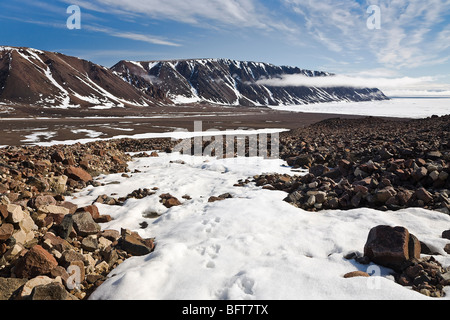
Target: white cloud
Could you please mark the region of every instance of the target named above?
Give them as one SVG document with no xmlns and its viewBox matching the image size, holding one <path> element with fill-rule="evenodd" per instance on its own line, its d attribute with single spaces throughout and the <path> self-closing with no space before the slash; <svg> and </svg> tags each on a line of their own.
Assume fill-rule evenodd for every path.
<svg viewBox="0 0 450 320">
<path fill-rule="evenodd" d="M 272 18 L 270 11 L 265 8 L 262 1 L 256 0 L 94 0 L 88 2 L 84 0 L 63 0 L 63 1 L 77 4 L 86 9 L 102 12 L 107 12 L 111 10 L 114 12 L 135 15 L 141 15 L 159 20 L 169 20 L 201 26 L 221 26 L 248 27 L 256 28 L 266 30 L 274 30 L 293 31 L 283 21 Z"/>
<path fill-rule="evenodd" d="M 319 1 L 305 0 L 282 0 L 286 6 L 299 15 L 305 22 L 305 30 L 316 42 L 321 44 L 329 50 L 341 55 L 346 59 L 363 55 L 367 58 L 374 57 L 379 64 L 393 68 L 412 68 L 425 65 L 435 65 L 443 62 L 443 56 L 449 56 L 450 36 L 448 25 L 443 23 L 450 13 L 450 0 L 380 0 L 376 1 L 370 0 L 363 1 L 347 0 L 338 1 L 328 0 Z M 366 11 L 369 6 L 374 4 L 379 6 L 381 10 L 381 30 L 371 30 L 367 28 L 366 22 L 370 15 Z"/>
<path fill-rule="evenodd" d="M 140 41 L 153 44 L 169 46 L 174 46 L 176 47 L 181 46 L 180 44 L 155 36 L 132 32 L 123 32 L 119 31 L 109 28 L 101 26 L 83 25 L 82 28 L 90 31 L 104 33 L 109 35 L 115 37 Z"/>
<path fill-rule="evenodd" d="M 411 92 L 429 92 L 436 95 L 440 92 L 450 91 L 450 84 L 441 83 L 434 77 L 382 77 L 382 71 L 376 72 L 369 77 L 370 71 L 361 73 L 368 76 L 359 76 L 339 75 L 320 77 L 310 77 L 302 75 L 286 75 L 280 78 L 262 79 L 256 82 L 261 85 L 272 86 L 295 86 L 318 87 L 326 88 L 333 87 L 375 88 L 378 88 L 389 95 L 393 92 L 407 92 L 411 95 Z"/>
</svg>

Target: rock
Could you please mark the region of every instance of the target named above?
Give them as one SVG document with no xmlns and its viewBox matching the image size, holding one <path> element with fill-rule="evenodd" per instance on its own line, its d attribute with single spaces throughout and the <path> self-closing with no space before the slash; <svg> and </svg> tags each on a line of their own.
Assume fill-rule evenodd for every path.
<svg viewBox="0 0 450 320">
<path fill-rule="evenodd" d="M 321 204 L 325 202 L 327 198 L 327 196 L 326 192 L 320 191 L 315 194 L 316 203 L 320 203 Z"/>
<path fill-rule="evenodd" d="M 314 166 L 309 169 L 309 172 L 313 174 L 313 175 L 317 177 L 320 176 L 325 173 L 330 171 L 331 170 L 327 167 L 321 164 Z"/>
<path fill-rule="evenodd" d="M 56 267 L 58 263 L 53 255 L 52 255 L 42 247 L 39 245 L 35 245 L 20 259 L 17 264 L 15 269 L 15 273 L 18 277 L 23 278 L 32 278 L 41 275 L 45 275 L 50 273 L 52 269 Z"/>
<path fill-rule="evenodd" d="M 155 245 L 154 244 L 153 239 L 144 239 L 140 237 L 137 233 L 123 233 L 120 244 L 121 248 L 131 255 L 135 256 L 139 256 L 146 255 L 150 253 L 154 250 Z"/>
<path fill-rule="evenodd" d="M 303 154 L 298 156 L 289 158 L 286 160 L 289 166 L 309 167 L 310 167 L 314 160 L 313 156 L 308 154 Z"/>
<path fill-rule="evenodd" d="M 88 182 L 93 180 L 92 176 L 87 172 L 81 168 L 70 166 L 65 170 L 65 174 L 67 177 L 76 181 L 79 181 Z"/>
<path fill-rule="evenodd" d="M 439 177 L 439 172 L 437 170 L 433 170 L 435 171 L 432 171 L 429 175 L 430 178 L 434 181 L 436 181 Z"/>
<path fill-rule="evenodd" d="M 306 203 L 306 205 L 310 207 L 314 206 L 314 205 L 316 202 L 316 197 L 313 195 L 311 195 L 308 199 Z"/>
<path fill-rule="evenodd" d="M 386 160 L 392 158 L 394 155 L 385 148 L 383 147 L 379 152 L 380 155 L 382 159 Z"/>
<path fill-rule="evenodd" d="M 65 215 L 60 223 L 53 226 L 51 230 L 54 230 L 55 234 L 65 240 L 67 240 L 70 236 L 73 231 L 73 215 L 69 214 L 68 214 L 66 215 Z"/>
<path fill-rule="evenodd" d="M 6 278 L 0 277 L 0 300 L 3 301 L 12 299 L 15 294 L 27 281 L 27 279 L 11 278 Z"/>
<path fill-rule="evenodd" d="M 97 241 L 98 241 L 98 249 L 103 250 L 104 250 L 113 244 L 113 241 L 110 240 L 103 236 L 100 236 Z"/>
<path fill-rule="evenodd" d="M 90 213 L 88 212 L 79 212 L 72 215 L 73 225 L 74 228 L 78 235 L 85 237 L 89 235 L 96 234 L 100 232 L 101 231 L 101 227 L 94 221 Z"/>
<path fill-rule="evenodd" d="M 416 237 L 412 237 L 407 229 L 403 227 L 377 226 L 371 230 L 364 248 L 364 256 L 368 257 L 374 263 L 396 270 L 401 270 L 404 265 L 408 260 L 420 258 L 420 243 Z"/>
<path fill-rule="evenodd" d="M 61 151 L 56 151 L 52 154 L 51 159 L 56 162 L 60 162 L 62 163 L 65 159 L 64 153 Z"/>
<path fill-rule="evenodd" d="M 14 227 L 13 225 L 8 223 L 5 223 L 0 226 L 0 241 L 5 241 L 9 239 L 12 236 L 14 232 Z"/>
<path fill-rule="evenodd" d="M 371 276 L 367 273 L 362 271 L 352 271 L 354 272 L 350 272 L 344 275 L 344 278 L 363 277 L 369 277 Z"/>
<path fill-rule="evenodd" d="M 54 215 L 64 215 L 62 216 L 69 214 L 70 210 L 64 207 L 55 205 L 43 205 L 38 208 L 38 212 L 41 213 L 43 213 L 49 215 L 49 214 Z"/>
<path fill-rule="evenodd" d="M 417 199 L 421 200 L 426 204 L 427 204 L 433 200 L 433 198 L 431 194 L 425 189 L 424 188 L 420 188 L 416 190 L 415 195 L 417 198 Z"/>
<path fill-rule="evenodd" d="M 170 208 L 174 206 L 178 206 L 181 205 L 181 202 L 175 197 L 169 194 L 161 194 L 160 197 L 163 204 L 166 208 Z"/>
<path fill-rule="evenodd" d="M 37 209 L 43 206 L 48 205 L 56 205 L 57 203 L 57 202 L 53 196 L 49 195 L 39 195 L 34 199 L 33 203 L 33 207 Z"/>
<path fill-rule="evenodd" d="M 99 273 L 100 274 L 104 274 L 108 272 L 110 268 L 109 264 L 105 261 L 103 261 L 101 262 L 95 266 L 95 272 Z"/>
<path fill-rule="evenodd" d="M 38 300 L 36 301 L 45 300 L 59 301 L 72 300 L 78 300 L 68 293 L 65 288 L 61 283 L 56 282 L 52 282 L 45 285 L 41 285 L 34 287 L 30 295 L 30 300 Z"/>
<path fill-rule="evenodd" d="M 449 244 L 446 244 L 445 248 L 444 246 L 444 251 L 449 254 L 450 254 L 450 242 Z"/>
<path fill-rule="evenodd" d="M 376 194 L 376 198 L 379 202 L 384 204 L 385 203 L 392 197 L 394 197 L 397 193 L 393 187 L 386 187 L 382 189 L 377 191 Z"/>
<path fill-rule="evenodd" d="M 439 151 L 432 151 L 428 153 L 427 154 L 427 158 L 433 160 L 437 160 L 441 158 L 442 158 L 442 153 Z"/>
<path fill-rule="evenodd" d="M 96 251 L 99 247 L 99 243 L 96 236 L 88 236 L 84 238 L 83 239 L 81 243 L 83 249 L 87 251 L 92 252 Z"/>
<path fill-rule="evenodd" d="M 89 206 L 84 207 L 77 210 L 78 211 L 84 211 L 89 212 L 94 220 L 99 218 L 100 216 L 100 214 L 97 206 L 93 205 L 89 205 Z"/>
<path fill-rule="evenodd" d="M 35 229 L 35 224 L 32 218 L 27 214 L 25 214 L 23 219 L 18 223 L 19 228 L 25 232 L 28 233 Z"/>
<path fill-rule="evenodd" d="M 18 243 L 13 244 L 11 247 L 3 256 L 6 260 L 6 261 L 10 261 L 16 258 L 17 256 L 18 255 L 25 250 L 25 248 L 22 244 Z"/>
<path fill-rule="evenodd" d="M 60 252 L 63 252 L 72 248 L 72 247 L 69 242 L 51 232 L 48 232 L 43 236 L 44 244 L 48 246 L 48 249 L 54 249 Z"/>
<path fill-rule="evenodd" d="M 60 206 L 68 209 L 69 210 L 69 214 L 73 214 L 77 211 L 78 207 L 77 205 L 67 201 L 65 201 L 60 203 Z"/>
<path fill-rule="evenodd" d="M 428 172 L 427 168 L 423 167 L 420 167 L 412 173 L 412 177 L 417 181 L 419 181 L 427 176 Z"/>
<path fill-rule="evenodd" d="M 18 296 L 18 299 L 29 299 L 30 296 L 33 290 L 36 286 L 46 285 L 51 283 L 54 282 L 59 282 L 60 284 L 61 279 L 53 279 L 47 276 L 37 276 L 27 281 L 22 288 Z"/>
<path fill-rule="evenodd" d="M 80 253 L 72 249 L 68 249 L 63 252 L 60 259 L 60 263 L 63 267 L 67 268 L 68 267 L 75 261 L 80 261 L 84 263 L 85 259 L 85 257 Z"/>
<path fill-rule="evenodd" d="M 6 220 L 9 215 L 9 213 L 7 209 L 7 205 L 0 204 L 0 222 L 2 219 Z"/>
<path fill-rule="evenodd" d="M 22 210 L 21 206 L 13 204 L 9 204 L 8 206 L 7 204 L 8 217 L 7 221 L 8 221 L 15 224 L 15 223 L 19 223 L 24 217 L 25 215 L 23 211 Z"/>
<path fill-rule="evenodd" d="M 49 178 L 49 187 L 55 192 L 59 194 L 62 194 L 66 192 L 67 188 L 67 186 L 68 176 L 63 175 L 61 176 L 53 177 Z"/>
<path fill-rule="evenodd" d="M 23 244 L 23 245 L 27 244 L 33 240 L 34 240 L 35 235 L 34 232 L 27 232 L 24 230 L 18 229 L 20 230 L 15 231 L 12 236 L 12 239 L 14 239 L 14 242 L 19 244 Z"/>
<path fill-rule="evenodd" d="M 109 240 L 113 242 L 119 240 L 121 236 L 120 232 L 116 230 L 115 230 L 108 229 L 101 232 L 101 236 L 104 237 Z"/>
<path fill-rule="evenodd" d="M 450 230 L 447 230 L 442 233 L 442 238 L 447 239 L 449 239 L 450 241 Z"/>
<path fill-rule="evenodd" d="M 438 180 L 445 181 L 448 179 L 449 175 L 447 172 L 443 171 L 441 171 L 438 178 L 440 179 Z"/>
</svg>

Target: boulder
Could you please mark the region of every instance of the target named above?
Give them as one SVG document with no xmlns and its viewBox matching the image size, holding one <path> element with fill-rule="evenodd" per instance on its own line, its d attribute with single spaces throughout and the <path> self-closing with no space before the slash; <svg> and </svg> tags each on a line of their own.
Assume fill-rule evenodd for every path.
<svg viewBox="0 0 450 320">
<path fill-rule="evenodd" d="M 41 275 L 45 275 L 50 273 L 52 269 L 56 267 L 58 263 L 52 254 L 47 251 L 40 245 L 35 245 L 21 258 L 19 260 L 16 266 L 15 273 L 17 277 L 24 278 L 32 278 Z"/>
<path fill-rule="evenodd" d="M 368 257 L 372 262 L 392 269 L 401 271 L 407 261 L 420 258 L 420 243 L 416 237 L 410 234 L 406 228 L 402 227 L 393 227 L 381 225 L 370 230 L 367 241 L 364 248 L 364 256 Z"/>
<path fill-rule="evenodd" d="M 36 197 L 33 202 L 33 206 L 37 209 L 43 206 L 50 205 L 56 205 L 57 203 L 53 196 L 49 195 L 40 195 Z"/>
<path fill-rule="evenodd" d="M 393 187 L 389 186 L 377 191 L 376 194 L 376 199 L 381 203 L 385 203 L 392 197 L 396 196 L 397 193 Z"/>
<path fill-rule="evenodd" d="M 289 166 L 309 167 L 310 167 L 314 160 L 313 156 L 308 154 L 304 154 L 286 159 L 287 162 Z"/>
<path fill-rule="evenodd" d="M 421 200 L 426 204 L 432 201 L 433 199 L 432 195 L 424 188 L 420 188 L 416 190 L 415 195 L 417 199 Z"/>
<path fill-rule="evenodd" d="M 101 227 L 93 220 L 92 216 L 89 212 L 83 211 L 85 212 L 79 212 L 72 215 L 73 225 L 74 228 L 78 235 L 85 237 L 86 236 L 99 233 L 101 231 Z"/>
<path fill-rule="evenodd" d="M 421 167 L 417 169 L 412 173 L 412 177 L 417 181 L 418 181 L 426 177 L 428 173 L 428 172 L 427 168 L 423 167 Z"/>
<path fill-rule="evenodd" d="M 146 255 L 150 253 L 154 250 L 155 245 L 153 239 L 144 239 L 140 237 L 137 233 L 133 232 L 133 233 L 125 231 L 122 235 L 120 243 L 122 249 L 128 253 L 134 256 L 139 256 Z"/>
<path fill-rule="evenodd" d="M 450 230 L 447 230 L 442 233 L 442 238 L 447 239 L 449 239 L 450 241 Z"/>
<path fill-rule="evenodd" d="M 92 176 L 87 172 L 81 168 L 70 166 L 65 170 L 65 174 L 67 177 L 76 181 L 79 181 L 88 182 L 93 180 Z"/>
<path fill-rule="evenodd" d="M 92 217 L 94 220 L 99 218 L 100 216 L 100 214 L 97 206 L 93 205 L 89 205 L 89 206 L 84 207 L 77 210 L 79 212 L 85 211 L 90 213 Z"/>
<path fill-rule="evenodd" d="M 67 208 L 61 206 L 53 205 L 43 205 L 38 208 L 38 212 L 41 213 L 43 213 L 49 215 L 49 214 L 54 215 L 65 215 L 69 214 L 70 210 Z"/>
<path fill-rule="evenodd" d="M 7 240 L 13 235 L 14 231 L 14 226 L 11 224 L 7 223 L 0 225 L 0 241 L 5 241 Z"/>
<path fill-rule="evenodd" d="M 26 279 L 14 278 L 6 278 L 0 277 L 0 299 L 1 301 L 10 300 L 13 296 L 27 281 Z"/>
<path fill-rule="evenodd" d="M 52 282 L 45 285 L 41 285 L 34 287 L 30 295 L 30 300 L 35 300 L 39 301 L 43 300 L 58 301 L 75 300 L 77 299 L 70 295 L 62 284 L 57 282 Z"/>
<path fill-rule="evenodd" d="M 18 223 L 23 219 L 25 215 L 23 211 L 22 210 L 21 206 L 13 204 L 9 204 L 8 206 L 7 204 L 7 210 L 9 214 L 7 220 L 12 223 Z"/>
<path fill-rule="evenodd" d="M 58 282 L 62 280 L 60 279 L 56 280 L 51 278 L 47 276 L 38 276 L 36 277 L 31 279 L 27 281 L 21 289 L 19 294 L 17 298 L 22 300 L 23 299 L 28 299 L 31 294 L 33 290 L 36 286 L 46 285 L 51 283 L 54 282 Z"/>
<path fill-rule="evenodd" d="M 49 185 L 51 189 L 53 189 L 56 193 L 61 194 L 65 193 L 67 189 L 67 186 L 68 176 L 63 175 L 61 176 L 53 177 L 49 178 Z"/>
<path fill-rule="evenodd" d="M 170 208 L 174 206 L 178 206 L 181 205 L 181 202 L 175 197 L 169 194 L 162 194 L 160 196 L 162 204 L 167 208 Z"/>
<path fill-rule="evenodd" d="M 7 205 L 0 204 L 0 222 L 3 219 L 7 219 L 7 218 L 9 215 L 9 213 L 7 209 Z"/>
</svg>

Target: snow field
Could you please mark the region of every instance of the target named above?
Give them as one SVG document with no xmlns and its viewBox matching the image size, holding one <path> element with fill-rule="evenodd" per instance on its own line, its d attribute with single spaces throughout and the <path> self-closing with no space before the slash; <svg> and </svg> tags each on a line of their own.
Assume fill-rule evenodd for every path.
<svg viewBox="0 0 450 320">
<path fill-rule="evenodd" d="M 381 212 L 365 208 L 346 211 L 327 211 L 312 213 L 298 209 L 283 201 L 287 193 L 265 190 L 252 184 L 245 187 L 232 187 L 238 180 L 269 172 L 292 173 L 283 161 L 258 158 L 220 159 L 161 153 L 158 158 L 139 158 L 130 163 L 131 172 L 137 169 L 139 173 L 130 173 L 130 179 L 117 174 L 98 177 L 104 186 L 88 188 L 69 200 L 79 205 L 87 205 L 103 194 L 121 197 L 139 188 L 159 187 L 156 194 L 140 200 L 128 199 L 123 206 L 98 205 L 101 214 L 109 214 L 114 218 L 110 223 L 102 225 L 102 229 L 128 228 L 146 238 L 155 237 L 157 246 L 154 252 L 146 256 L 129 258 L 111 273 L 107 281 L 94 292 L 90 299 L 137 300 L 279 300 L 322 299 L 430 299 L 418 293 L 395 283 L 389 269 L 372 265 L 362 265 L 343 257 L 350 252 L 362 252 L 370 229 L 381 224 L 403 226 L 442 255 L 435 257 L 445 266 L 450 265 L 450 257 L 442 250 L 447 242 L 440 234 L 450 226 L 450 217 L 440 213 L 419 209 L 409 209 L 396 212 Z M 158 201 L 161 193 L 170 193 L 181 201 L 183 205 L 167 209 Z M 344 279 L 342 275 L 355 270 L 367 271 L 373 277 Z M 232 199 L 210 203 L 207 199 L 227 192 L 233 195 Z M 160 216 L 154 220 L 143 216 L 150 212 L 156 212 Z M 193 199 L 187 201 L 181 197 L 186 193 Z M 145 221 L 149 226 L 143 230 L 139 224 Z"/>
</svg>

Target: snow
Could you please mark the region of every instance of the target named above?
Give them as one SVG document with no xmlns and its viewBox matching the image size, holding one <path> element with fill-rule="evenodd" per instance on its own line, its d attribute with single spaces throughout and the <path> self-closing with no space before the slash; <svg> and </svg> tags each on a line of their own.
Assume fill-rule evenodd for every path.
<svg viewBox="0 0 450 320">
<path fill-rule="evenodd" d="M 279 129 L 275 128 L 273 129 L 243 130 L 245 129 L 237 130 L 215 131 L 208 131 L 190 132 L 186 130 L 180 129 L 171 132 L 159 133 L 145 133 L 130 135 L 120 135 L 102 139 L 98 138 L 90 139 L 88 138 L 84 139 L 68 140 L 60 141 L 54 140 L 46 142 L 37 142 L 40 140 L 33 140 L 33 145 L 40 146 L 50 146 L 63 144 L 67 145 L 71 145 L 79 143 L 86 143 L 103 140 L 124 139 L 122 138 L 135 139 L 167 138 L 180 139 L 185 139 L 195 137 L 203 137 L 227 135 L 251 135 L 268 134 L 277 133 L 281 132 L 288 131 L 288 129 Z"/>
<path fill-rule="evenodd" d="M 391 100 L 362 102 L 338 102 L 298 105 L 276 106 L 269 107 L 276 110 L 284 110 L 298 112 L 334 114 L 373 116 L 393 117 L 404 118 L 423 118 L 435 115 L 441 116 L 450 114 L 450 98 L 416 97 L 410 98 L 392 98 Z"/>
<path fill-rule="evenodd" d="M 42 138 L 46 139 L 50 139 L 57 135 L 57 132 L 51 131 L 39 131 L 26 136 L 21 142 L 25 143 L 30 144 L 38 143 Z M 35 130 L 39 130 L 41 129 L 37 129 Z"/>
<path fill-rule="evenodd" d="M 382 212 L 364 208 L 347 211 L 327 211 L 312 213 L 296 208 L 283 201 L 287 193 L 265 190 L 252 184 L 245 187 L 233 187 L 238 180 L 266 172 L 294 173 L 283 161 L 257 158 L 220 159 L 160 153 L 158 158 L 136 158 L 129 164 L 131 172 L 138 168 L 139 173 L 132 173 L 130 179 L 117 174 L 98 177 L 103 186 L 91 187 L 68 199 L 79 205 L 91 204 L 97 196 L 104 194 L 121 197 L 139 188 L 159 188 L 156 194 L 140 200 L 130 198 L 122 207 L 98 204 L 101 214 L 110 214 L 114 220 L 102 226 L 104 230 L 127 228 L 146 238 L 156 237 L 156 251 L 146 256 L 129 258 L 110 274 L 107 281 L 94 292 L 90 299 L 141 300 L 241 300 L 360 299 L 430 299 L 407 287 L 403 287 L 395 283 L 389 269 L 373 265 L 365 266 L 343 257 L 350 252 L 362 252 L 370 229 L 378 225 L 403 226 L 442 254 L 436 257 L 445 267 L 450 265 L 450 257 L 442 249 L 448 241 L 441 238 L 442 231 L 450 225 L 450 217 L 441 213 L 416 208 L 393 212 Z M 168 209 L 159 202 L 159 194 L 168 192 L 182 200 L 182 205 Z M 368 271 L 373 277 L 344 279 L 342 275 L 355 270 Z M 212 203 L 207 202 L 210 196 L 216 196 L 230 192 L 234 198 Z M 155 212 L 160 216 L 155 219 L 144 218 L 144 213 Z M 146 229 L 139 228 L 143 220 L 149 224 Z M 184 194 L 191 196 L 191 200 L 181 199 Z"/>
<path fill-rule="evenodd" d="M 44 72 L 46 76 L 53 85 L 60 90 L 62 94 L 60 98 L 62 99 L 61 104 L 58 106 L 54 106 L 54 108 L 60 108 L 64 109 L 73 108 L 78 108 L 81 106 L 79 105 L 74 105 L 70 104 L 70 99 L 68 91 L 63 88 L 53 77 L 49 66 Z M 47 99 L 46 102 L 50 102 L 48 101 L 52 99 Z M 51 102 L 54 103 L 54 100 Z"/>
</svg>

